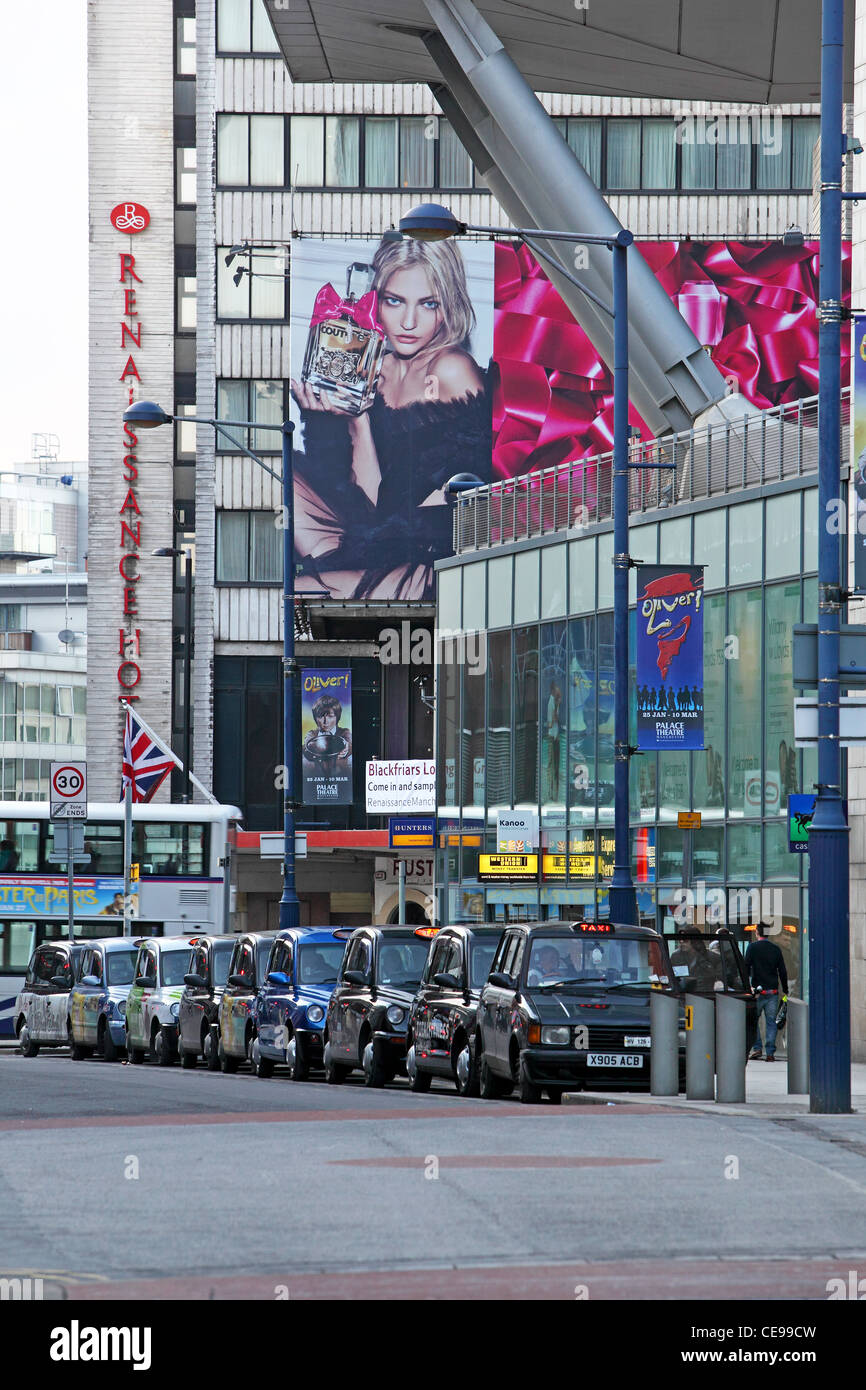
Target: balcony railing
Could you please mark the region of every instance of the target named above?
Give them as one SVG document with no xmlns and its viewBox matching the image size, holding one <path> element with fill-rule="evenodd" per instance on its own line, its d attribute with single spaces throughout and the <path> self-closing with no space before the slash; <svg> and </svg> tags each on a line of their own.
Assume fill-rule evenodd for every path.
<svg viewBox="0 0 866 1390">
<path fill-rule="evenodd" d="M 816 473 L 818 465 L 818 399 L 816 395 L 784 406 L 648 441 L 633 441 L 630 446 L 629 513 L 644 513 Z M 502 544 L 573 530 L 612 520 L 612 456 L 610 452 L 522 475 L 463 493 L 458 497 L 454 517 L 454 550 L 457 555 Z M 842 393 L 840 464 L 849 462 L 850 388 Z M 670 461 L 671 468 L 640 467 L 641 461 L 653 462 L 664 459 Z"/>
<path fill-rule="evenodd" d="M 0 631 L 0 650 L 9 650 L 28 651 L 32 650 L 32 631 L 18 630 L 20 631 Z"/>
</svg>

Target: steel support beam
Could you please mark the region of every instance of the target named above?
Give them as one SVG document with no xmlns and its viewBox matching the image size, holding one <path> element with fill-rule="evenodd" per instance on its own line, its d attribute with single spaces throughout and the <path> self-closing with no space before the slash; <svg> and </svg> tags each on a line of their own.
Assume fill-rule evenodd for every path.
<svg viewBox="0 0 866 1390">
<path fill-rule="evenodd" d="M 493 193 L 515 225 L 570 230 L 577 221 L 585 232 L 614 237 L 622 227 L 494 33 L 470 0 L 424 0 L 435 27 L 423 40 L 452 96 L 450 106 L 439 88 L 433 89 Z M 689 428 L 694 418 L 725 395 L 723 379 L 645 262 L 636 256 L 631 267 L 632 286 L 629 306 L 631 399 L 644 419 L 656 433 Z M 613 362 L 612 320 L 553 270 L 550 277 L 606 364 Z M 604 249 L 589 246 L 578 273 L 595 296 L 610 305 L 613 297 L 611 258 Z M 544 249 L 568 271 L 574 272 L 573 250 L 547 241 Z"/>
</svg>

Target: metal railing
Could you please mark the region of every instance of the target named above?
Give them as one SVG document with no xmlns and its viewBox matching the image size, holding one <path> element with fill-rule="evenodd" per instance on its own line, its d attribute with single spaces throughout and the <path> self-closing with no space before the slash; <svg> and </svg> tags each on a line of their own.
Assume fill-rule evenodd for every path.
<svg viewBox="0 0 866 1390">
<path fill-rule="evenodd" d="M 818 473 L 818 396 L 813 396 L 781 407 L 647 441 L 634 441 L 630 447 L 629 511 L 633 515 Z M 462 493 L 456 500 L 454 519 L 454 552 L 458 555 L 503 544 L 586 527 L 612 520 L 612 452 L 608 452 L 533 472 Z M 842 391 L 840 465 L 849 462 L 850 387 Z M 642 460 L 652 463 L 666 459 L 672 468 L 640 467 Z"/>
</svg>

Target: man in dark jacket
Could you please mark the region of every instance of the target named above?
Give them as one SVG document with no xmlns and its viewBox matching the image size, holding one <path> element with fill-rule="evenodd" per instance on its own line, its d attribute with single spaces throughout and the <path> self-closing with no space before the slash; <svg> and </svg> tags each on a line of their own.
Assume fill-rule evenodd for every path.
<svg viewBox="0 0 866 1390">
<path fill-rule="evenodd" d="M 761 1059 L 762 1055 L 759 1021 L 763 1013 L 765 1023 L 766 1049 L 766 1061 L 775 1061 L 775 1046 L 777 1029 L 776 1017 L 780 1001 L 780 992 L 787 995 L 788 979 L 784 958 L 779 947 L 766 938 L 767 924 L 759 923 L 756 927 L 756 939 L 748 945 L 745 955 L 745 963 L 751 983 L 756 995 L 756 1034 L 749 1060 Z"/>
</svg>

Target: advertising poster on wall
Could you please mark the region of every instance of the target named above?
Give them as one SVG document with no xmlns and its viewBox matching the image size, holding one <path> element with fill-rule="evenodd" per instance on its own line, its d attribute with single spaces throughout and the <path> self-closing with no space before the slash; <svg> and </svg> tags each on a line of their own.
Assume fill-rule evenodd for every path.
<svg viewBox="0 0 866 1390">
<path fill-rule="evenodd" d="M 302 737 L 303 805 L 343 805 L 352 803 L 351 671 L 347 670 L 329 670 L 319 668 L 302 670 Z"/>
<path fill-rule="evenodd" d="M 641 750 L 703 749 L 703 566 L 645 565 L 639 571 L 637 607 L 637 742 Z"/>
<path fill-rule="evenodd" d="M 852 325 L 853 391 L 853 456 L 856 461 L 852 473 L 854 485 L 856 516 L 852 542 L 854 553 L 854 588 L 858 593 L 866 592 L 866 320 L 857 318 Z"/>
<path fill-rule="evenodd" d="M 293 241 L 291 267 L 291 412 L 296 425 L 294 463 L 296 590 L 335 598 L 432 599 L 434 560 L 452 553 L 452 513 L 443 487 L 454 474 L 470 471 L 487 483 L 492 477 L 491 368 L 493 346 L 494 248 L 491 242 L 451 241 L 421 243 L 386 234 L 380 241 L 301 239 Z"/>
<path fill-rule="evenodd" d="M 29 874 L 25 876 L 0 875 L 0 910 L 5 917 L 54 916 L 66 917 L 68 910 L 68 881 L 67 877 L 39 876 Z M 123 917 L 123 879 L 119 877 L 83 877 L 76 874 L 74 888 L 74 909 L 77 917 Z M 139 916 L 138 893 L 133 893 L 130 898 L 130 916 Z"/>
</svg>

